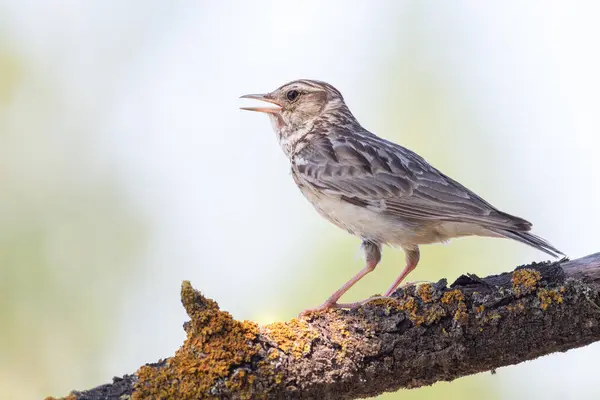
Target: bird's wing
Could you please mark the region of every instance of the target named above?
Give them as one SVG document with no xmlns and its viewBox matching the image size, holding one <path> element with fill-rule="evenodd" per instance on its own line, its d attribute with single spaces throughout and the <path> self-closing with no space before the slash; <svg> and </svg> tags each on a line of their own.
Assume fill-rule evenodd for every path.
<svg viewBox="0 0 600 400">
<path fill-rule="evenodd" d="M 471 191 L 434 168 L 414 152 L 365 131 L 358 134 L 335 133 L 314 138 L 309 145 L 297 153 L 293 160 L 294 171 L 301 180 L 331 195 L 337 195 L 344 200 L 359 206 L 367 207 L 375 211 L 406 219 L 447 221 L 476 223 L 483 226 L 520 231 L 528 231 L 532 225 L 523 219 L 501 212 Z"/>
</svg>

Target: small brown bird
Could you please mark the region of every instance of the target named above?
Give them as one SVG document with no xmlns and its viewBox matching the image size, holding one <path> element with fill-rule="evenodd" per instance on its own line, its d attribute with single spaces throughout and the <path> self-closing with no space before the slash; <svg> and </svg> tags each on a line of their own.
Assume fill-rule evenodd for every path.
<svg viewBox="0 0 600 400">
<path fill-rule="evenodd" d="M 275 107 L 245 107 L 241 109 L 267 113 L 283 150 L 290 160 L 292 176 L 303 194 L 323 217 L 343 229 L 361 238 L 367 265 L 325 301 L 317 310 L 333 307 L 352 307 L 363 303 L 337 304 L 340 297 L 357 282 L 376 267 L 380 260 L 382 245 L 399 246 L 405 251 L 406 267 L 385 293 L 389 297 L 417 265 L 420 256 L 419 245 L 446 241 L 452 238 L 471 235 L 510 238 L 529 245 L 555 257 L 562 253 L 546 241 L 528 232 L 532 225 L 527 221 L 500 211 L 468 189 L 436 169 L 414 152 L 377 136 L 362 127 L 348 109 L 340 92 L 325 82 L 310 80 L 298 80 L 285 84 L 271 93 L 245 95 L 241 97 L 272 103 Z"/>
</svg>

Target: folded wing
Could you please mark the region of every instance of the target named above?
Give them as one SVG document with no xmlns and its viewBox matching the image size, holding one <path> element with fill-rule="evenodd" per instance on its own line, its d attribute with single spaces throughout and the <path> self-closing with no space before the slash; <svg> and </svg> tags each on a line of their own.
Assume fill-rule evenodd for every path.
<svg viewBox="0 0 600 400">
<path fill-rule="evenodd" d="M 319 137 L 297 154 L 294 160 L 294 171 L 300 179 L 332 195 L 337 195 L 346 201 L 372 209 L 379 212 L 405 219 L 469 222 L 489 228 L 506 229 L 513 231 L 528 231 L 531 227 L 530 223 L 520 218 L 501 212 L 471 191 L 434 168 L 412 151 L 380 138 L 366 131 L 358 135 L 346 135 L 341 132 Z"/>
</svg>

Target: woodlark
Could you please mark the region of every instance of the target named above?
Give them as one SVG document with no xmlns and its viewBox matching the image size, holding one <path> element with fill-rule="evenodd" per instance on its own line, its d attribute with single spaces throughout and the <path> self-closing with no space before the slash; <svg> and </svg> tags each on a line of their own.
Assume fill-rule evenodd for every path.
<svg viewBox="0 0 600 400">
<path fill-rule="evenodd" d="M 315 310 L 362 304 L 337 304 L 340 297 L 359 280 L 374 269 L 381 259 L 381 245 L 399 246 L 405 251 L 406 267 L 385 293 L 389 297 L 419 262 L 419 245 L 446 241 L 452 238 L 471 235 L 510 238 L 534 247 L 554 257 L 562 253 L 545 240 L 530 233 L 531 223 L 525 220 L 500 211 L 473 192 L 433 167 L 420 156 L 408 149 L 379 137 L 362 127 L 351 113 L 339 91 L 327 83 L 311 80 L 298 80 L 285 84 L 271 93 L 246 95 L 241 97 L 272 103 L 272 107 L 245 107 L 241 109 L 265 113 L 269 116 L 282 149 L 290 160 L 292 176 L 303 194 L 323 217 L 343 229 L 361 238 L 367 265 Z"/>
</svg>

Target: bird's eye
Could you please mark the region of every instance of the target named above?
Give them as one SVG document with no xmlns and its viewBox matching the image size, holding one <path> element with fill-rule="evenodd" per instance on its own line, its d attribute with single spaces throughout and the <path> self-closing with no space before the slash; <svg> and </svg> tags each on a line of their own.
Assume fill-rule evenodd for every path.
<svg viewBox="0 0 600 400">
<path fill-rule="evenodd" d="M 299 92 L 296 90 L 291 90 L 287 92 L 286 96 L 288 100 L 294 102 L 292 101 L 296 100 L 299 95 Z"/>
</svg>

